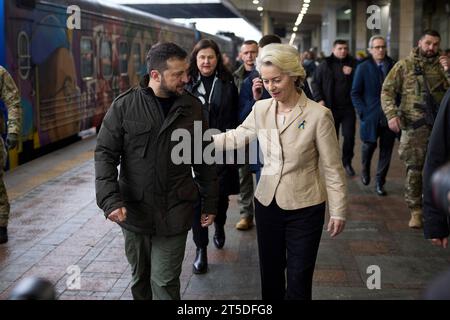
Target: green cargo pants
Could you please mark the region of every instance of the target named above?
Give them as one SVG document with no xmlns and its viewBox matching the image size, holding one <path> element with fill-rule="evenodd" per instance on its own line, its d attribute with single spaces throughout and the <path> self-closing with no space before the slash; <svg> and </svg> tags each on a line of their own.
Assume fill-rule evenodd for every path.
<svg viewBox="0 0 450 320">
<path fill-rule="evenodd" d="M 10 210 L 10 206 L 5 185 L 3 179 L 4 171 L 3 169 L 6 164 L 7 158 L 6 160 L 7 154 L 3 140 L 0 136 L 0 227 L 4 227 L 8 225 L 9 214 Z"/>
<path fill-rule="evenodd" d="M 131 289 L 134 300 L 180 300 L 180 277 L 185 251 L 187 235 L 188 231 L 174 236 L 153 236 L 132 232 L 122 228 L 125 240 L 125 250 L 127 258 L 132 270 L 132 285 Z"/>
</svg>

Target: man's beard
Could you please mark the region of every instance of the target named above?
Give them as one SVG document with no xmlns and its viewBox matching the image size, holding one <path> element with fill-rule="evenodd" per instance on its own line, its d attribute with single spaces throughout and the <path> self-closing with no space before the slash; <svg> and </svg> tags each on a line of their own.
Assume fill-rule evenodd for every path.
<svg viewBox="0 0 450 320">
<path fill-rule="evenodd" d="M 427 58 L 431 58 L 437 56 L 438 54 L 438 52 L 435 52 L 431 50 L 427 51 L 425 51 L 420 48 L 420 51 L 421 55 Z"/>
<path fill-rule="evenodd" d="M 174 91 L 168 88 L 167 86 L 164 78 L 162 78 L 160 89 L 161 92 L 165 95 L 170 98 L 171 97 L 177 97 L 181 95 L 182 94 L 177 91 Z"/>
</svg>

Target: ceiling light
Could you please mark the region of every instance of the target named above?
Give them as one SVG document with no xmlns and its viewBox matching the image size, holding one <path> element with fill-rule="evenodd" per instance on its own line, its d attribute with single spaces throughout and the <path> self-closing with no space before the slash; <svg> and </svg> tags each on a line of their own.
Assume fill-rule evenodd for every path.
<svg viewBox="0 0 450 320">
<path fill-rule="evenodd" d="M 351 13 L 351 9 L 348 9 L 343 12 L 346 14 L 350 14 Z"/>
<path fill-rule="evenodd" d="M 254 5 L 259 4 L 259 0 L 253 0 L 253 4 L 256 4 Z"/>
<path fill-rule="evenodd" d="M 257 11 L 261 11 L 259 12 L 263 11 L 263 7 L 262 6 L 258 6 L 260 7 L 257 7 Z"/>
<path fill-rule="evenodd" d="M 293 30 L 295 33 L 298 29 L 296 25 L 294 28 L 293 26 Z"/>
</svg>

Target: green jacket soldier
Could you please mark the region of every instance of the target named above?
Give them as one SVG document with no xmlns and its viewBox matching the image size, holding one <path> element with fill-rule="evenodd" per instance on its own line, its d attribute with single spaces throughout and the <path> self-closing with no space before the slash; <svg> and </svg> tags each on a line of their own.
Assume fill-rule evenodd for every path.
<svg viewBox="0 0 450 320">
<path fill-rule="evenodd" d="M 404 161 L 407 171 L 405 186 L 405 199 L 411 212 L 411 218 L 409 222 L 409 228 L 422 228 L 422 171 L 426 154 L 428 141 L 439 105 L 445 93 L 450 86 L 449 63 L 449 57 L 439 55 L 439 49 L 440 37 L 439 33 L 433 30 L 427 30 L 422 35 L 418 43 L 418 47 L 413 49 L 410 55 L 396 64 L 387 76 L 384 82 L 381 94 L 382 107 L 388 121 L 389 128 L 398 134 L 402 130 L 399 149 L 400 159 Z M 397 108 L 396 99 L 400 95 L 401 103 Z"/>
<path fill-rule="evenodd" d="M 240 52 L 240 56 L 243 62 L 242 64 L 233 74 L 235 84 L 238 89 L 239 93 L 243 82 L 248 75 L 254 70 L 255 66 L 256 57 L 258 52 L 258 43 L 253 40 L 246 40 L 242 45 Z"/>
<path fill-rule="evenodd" d="M 6 69 L 0 66 L 0 99 L 6 104 L 8 111 L 8 121 L 7 126 L 5 129 L 3 114 L 0 112 L 0 126 L 1 134 L 7 133 L 6 145 L 2 138 L 0 137 L 0 208 L 0 244 L 8 242 L 7 227 L 9 216 L 10 207 L 6 190 L 3 180 L 3 169 L 7 160 L 6 146 L 8 149 L 12 149 L 17 146 L 19 134 L 21 130 L 21 117 L 20 96 L 19 91 L 11 76 Z"/>
</svg>

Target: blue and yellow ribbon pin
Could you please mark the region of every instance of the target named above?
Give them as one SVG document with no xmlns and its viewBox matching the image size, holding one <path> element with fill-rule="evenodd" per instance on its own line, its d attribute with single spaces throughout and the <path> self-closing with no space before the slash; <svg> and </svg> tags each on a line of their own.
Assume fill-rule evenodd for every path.
<svg viewBox="0 0 450 320">
<path fill-rule="evenodd" d="M 304 120 L 299 124 L 298 128 L 304 129 L 305 128 L 306 120 Z"/>
</svg>

